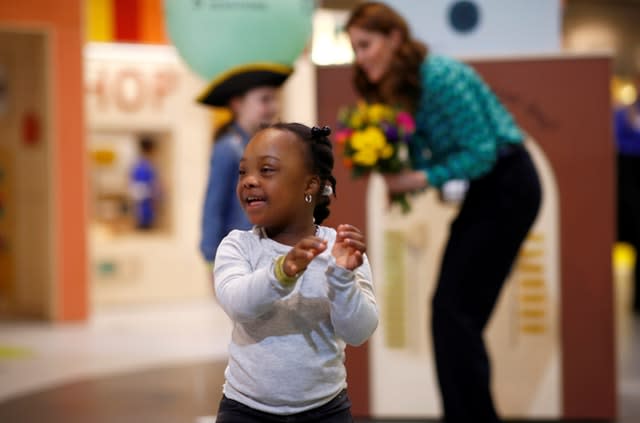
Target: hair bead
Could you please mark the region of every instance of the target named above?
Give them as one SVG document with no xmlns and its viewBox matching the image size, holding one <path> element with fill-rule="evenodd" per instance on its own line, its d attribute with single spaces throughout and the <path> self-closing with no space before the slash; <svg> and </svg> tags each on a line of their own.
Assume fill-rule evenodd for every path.
<svg viewBox="0 0 640 423">
<path fill-rule="evenodd" d="M 319 139 L 324 137 L 328 137 L 331 133 L 331 127 L 327 126 L 320 127 L 315 126 L 311 128 L 311 136 L 313 140 Z"/>
</svg>

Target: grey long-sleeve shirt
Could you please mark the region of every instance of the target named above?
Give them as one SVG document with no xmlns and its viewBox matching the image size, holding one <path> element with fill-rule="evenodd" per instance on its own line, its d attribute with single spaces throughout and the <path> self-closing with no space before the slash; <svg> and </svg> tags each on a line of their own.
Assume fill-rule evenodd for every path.
<svg viewBox="0 0 640 423">
<path fill-rule="evenodd" d="M 286 254 L 292 247 L 279 243 L 261 235 L 257 228 L 247 231 L 232 231 L 221 243 L 216 256 L 214 269 L 215 289 L 218 301 L 234 323 L 229 350 L 229 361 L 225 373 L 224 395 L 255 409 L 274 414 L 292 414 L 311 409 L 327 403 L 346 387 L 345 344 L 360 345 L 369 338 L 378 325 L 378 312 L 374 294 L 370 265 L 366 257 L 363 264 L 352 272 L 337 266 L 331 252 L 336 236 L 335 229 L 319 226 L 318 236 L 328 241 L 327 249 L 313 260 L 295 284 L 290 287 L 283 287 L 274 276 L 274 261 L 278 256 Z"/>
</svg>

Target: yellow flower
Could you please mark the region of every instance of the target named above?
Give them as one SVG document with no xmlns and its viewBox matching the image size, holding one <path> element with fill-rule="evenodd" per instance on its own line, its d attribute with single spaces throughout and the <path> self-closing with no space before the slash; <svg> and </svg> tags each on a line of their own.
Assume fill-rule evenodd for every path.
<svg viewBox="0 0 640 423">
<path fill-rule="evenodd" d="M 348 123 L 350 128 L 357 128 L 361 127 L 364 123 L 365 119 L 365 116 L 357 111 L 354 111 L 352 115 L 350 117 Z"/>
<path fill-rule="evenodd" d="M 351 146 L 356 150 L 362 150 L 366 149 L 377 150 L 381 150 L 386 144 L 386 140 L 381 130 L 376 127 L 369 126 L 363 130 L 354 132 L 351 138 Z"/>
<path fill-rule="evenodd" d="M 391 118 L 392 111 L 389 107 L 379 103 L 375 103 L 370 105 L 368 109 L 367 117 L 369 122 L 373 124 L 378 124 L 384 120 Z"/>
<path fill-rule="evenodd" d="M 381 152 L 381 157 L 385 159 L 392 157 L 394 150 L 393 146 L 387 143 L 383 148 Z"/>
<path fill-rule="evenodd" d="M 367 107 L 366 103 L 362 102 L 358 102 L 357 107 L 352 110 L 347 122 L 348 126 L 353 129 L 357 129 L 361 127 L 366 123 L 367 115 Z"/>
<path fill-rule="evenodd" d="M 366 113 L 366 111 L 368 107 L 369 106 L 367 102 L 363 101 L 358 101 L 356 105 L 355 110 L 356 110 L 361 113 Z"/>
<path fill-rule="evenodd" d="M 378 159 L 377 155 L 376 155 L 374 150 L 370 149 L 360 150 L 355 152 L 353 156 L 353 162 L 358 165 L 365 166 L 369 167 L 375 165 Z"/>
</svg>

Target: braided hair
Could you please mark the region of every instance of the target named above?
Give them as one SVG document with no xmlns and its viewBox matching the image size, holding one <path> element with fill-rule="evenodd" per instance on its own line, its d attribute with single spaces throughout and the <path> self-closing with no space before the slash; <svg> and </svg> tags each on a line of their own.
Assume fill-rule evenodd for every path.
<svg viewBox="0 0 640 423">
<path fill-rule="evenodd" d="M 332 173 L 334 164 L 332 144 L 329 138 L 331 130 L 328 126 L 310 128 L 302 123 L 275 123 L 271 128 L 287 131 L 292 133 L 307 146 L 307 158 L 313 173 L 319 176 L 321 186 L 314 210 L 314 217 L 316 225 L 322 223 L 330 214 L 329 206 L 331 201 L 331 195 L 336 193 L 336 180 Z M 331 193 L 328 193 L 327 187 L 331 187 Z"/>
</svg>

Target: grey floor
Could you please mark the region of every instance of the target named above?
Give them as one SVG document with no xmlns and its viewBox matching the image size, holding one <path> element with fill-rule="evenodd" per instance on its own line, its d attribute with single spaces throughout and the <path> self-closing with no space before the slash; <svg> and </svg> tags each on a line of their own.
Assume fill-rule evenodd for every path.
<svg viewBox="0 0 640 423">
<path fill-rule="evenodd" d="M 213 399 L 219 397 L 225 363 L 225 346 L 210 343 L 217 335 L 224 340 L 230 327 L 217 325 L 212 329 L 211 322 L 220 320 L 219 307 L 212 307 L 210 300 L 182 307 L 172 306 L 155 310 L 115 313 L 84 325 L 47 325 L 24 322 L 0 323 L 0 423 L 137 423 L 141 422 L 166 423 L 186 422 L 195 423 L 213 423 L 217 405 Z M 640 317 L 629 312 L 623 300 L 617 307 L 619 415 L 617 423 L 640 423 Z M 371 420 L 357 420 L 364 423 Z"/>
</svg>

